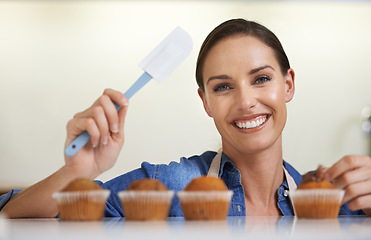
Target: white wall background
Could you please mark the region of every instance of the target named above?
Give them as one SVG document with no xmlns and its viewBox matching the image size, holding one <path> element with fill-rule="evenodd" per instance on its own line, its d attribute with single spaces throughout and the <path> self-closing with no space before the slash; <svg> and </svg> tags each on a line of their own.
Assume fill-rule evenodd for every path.
<svg viewBox="0 0 371 240">
<path fill-rule="evenodd" d="M 315 168 L 320 163 L 329 166 L 345 154 L 368 154 L 368 140 L 361 130 L 361 109 L 371 104 L 371 3 L 366 1 L 154 1 L 0 1 L 0 187 L 19 187 L 27 186 L 44 178 L 64 164 L 63 151 L 66 123 L 76 112 L 84 110 L 108 87 L 124 91 L 138 78 L 142 71 L 137 65 L 143 57 L 177 25 L 181 26 L 193 36 L 194 50 L 184 63 L 162 84 L 152 81 L 131 99 L 126 125 L 126 142 L 117 164 L 99 178 L 104 181 L 140 166 L 141 161 L 164 163 L 219 147 L 220 139 L 211 119 L 204 113 L 201 102 L 198 98 L 194 74 L 198 50 L 204 38 L 218 24 L 230 18 L 242 17 L 260 22 L 275 32 L 282 42 L 296 73 L 296 94 L 293 101 L 288 105 L 289 111 L 288 123 L 284 132 L 284 158 L 295 166 L 302 173 Z"/>
</svg>

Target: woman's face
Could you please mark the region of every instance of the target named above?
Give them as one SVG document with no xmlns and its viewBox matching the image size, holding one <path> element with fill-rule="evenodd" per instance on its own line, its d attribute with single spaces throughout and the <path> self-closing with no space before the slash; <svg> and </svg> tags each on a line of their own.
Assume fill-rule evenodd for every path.
<svg viewBox="0 0 371 240">
<path fill-rule="evenodd" d="M 203 71 L 203 78 L 205 89 L 203 93 L 199 88 L 199 95 L 203 101 L 204 107 L 209 116 L 213 118 L 216 126 L 222 138 L 224 152 L 236 151 L 247 153 L 255 153 L 269 148 L 274 145 L 281 144 L 281 133 L 287 120 L 286 103 L 292 99 L 294 92 L 294 73 L 292 69 L 288 70 L 287 74 L 283 75 L 272 49 L 255 37 L 243 35 L 223 39 L 212 48 L 205 59 Z"/>
</svg>

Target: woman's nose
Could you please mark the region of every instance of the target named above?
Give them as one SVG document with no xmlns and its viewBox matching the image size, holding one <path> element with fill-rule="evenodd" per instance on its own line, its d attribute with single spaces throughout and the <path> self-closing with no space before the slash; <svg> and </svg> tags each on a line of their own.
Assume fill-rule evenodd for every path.
<svg viewBox="0 0 371 240">
<path fill-rule="evenodd" d="M 253 90 L 246 87 L 239 89 L 237 96 L 236 97 L 236 106 L 238 106 L 239 110 L 246 111 L 253 109 L 256 105 L 257 104 L 257 100 L 256 95 Z"/>
</svg>

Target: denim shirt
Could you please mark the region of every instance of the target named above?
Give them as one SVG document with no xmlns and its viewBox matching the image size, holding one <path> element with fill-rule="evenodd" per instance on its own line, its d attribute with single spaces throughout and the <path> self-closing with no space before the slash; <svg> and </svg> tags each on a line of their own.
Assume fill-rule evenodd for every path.
<svg viewBox="0 0 371 240">
<path fill-rule="evenodd" d="M 105 183 L 95 181 L 104 188 L 111 190 L 111 194 L 107 201 L 105 215 L 105 217 L 124 217 L 124 213 L 122 209 L 120 200 L 117 193 L 126 189 L 132 181 L 147 178 L 153 178 L 159 180 L 169 189 L 177 191 L 183 190 L 190 181 L 196 177 L 207 175 L 211 163 L 217 152 L 207 151 L 200 155 L 196 155 L 189 158 L 181 158 L 179 162 L 172 162 L 168 164 L 151 164 L 147 162 L 143 162 L 139 168 L 117 177 Z M 244 190 L 241 181 L 240 171 L 234 165 L 227 155 L 223 154 L 219 173 L 219 177 L 223 179 L 229 190 L 233 191 L 229 212 L 229 216 L 246 216 L 245 197 Z M 285 178 L 282 184 L 277 191 L 278 200 L 277 205 L 283 216 L 293 216 L 294 212 L 288 194 L 289 187 Z M 174 195 L 169 214 L 170 217 L 179 216 L 183 216 L 179 201 L 176 195 Z M 291 165 L 283 160 L 283 165 L 294 180 L 297 185 L 301 182 L 302 178 L 301 174 L 294 169 Z M 356 211 L 351 211 L 345 203 L 340 210 L 339 215 L 365 215 L 362 210 Z M 6 194 L 0 197 L 0 211 L 10 198 L 21 190 L 13 190 Z"/>
</svg>

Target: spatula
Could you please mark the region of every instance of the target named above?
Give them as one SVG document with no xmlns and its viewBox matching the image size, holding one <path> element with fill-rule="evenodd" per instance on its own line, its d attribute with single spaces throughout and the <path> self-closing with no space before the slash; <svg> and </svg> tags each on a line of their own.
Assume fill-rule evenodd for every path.
<svg viewBox="0 0 371 240">
<path fill-rule="evenodd" d="M 138 78 L 138 80 L 123 94 L 129 99 L 148 82 L 153 78 L 160 82 L 164 81 L 168 75 L 170 75 L 183 61 L 189 54 L 191 52 L 193 43 L 190 35 L 181 28 L 177 27 L 154 49 L 143 59 L 139 65 L 145 72 Z M 88 132 L 84 131 L 74 140 L 70 144 L 65 150 L 65 155 L 70 157 L 75 155 L 89 140 L 90 136 Z M 118 112 L 121 107 L 115 103 Z"/>
</svg>

